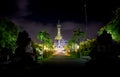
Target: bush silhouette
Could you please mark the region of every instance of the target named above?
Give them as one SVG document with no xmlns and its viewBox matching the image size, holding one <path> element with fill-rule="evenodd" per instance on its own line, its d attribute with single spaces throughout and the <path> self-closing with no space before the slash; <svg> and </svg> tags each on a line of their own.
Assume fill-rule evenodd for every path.
<svg viewBox="0 0 120 77">
<path fill-rule="evenodd" d="M 28 64 L 33 62 L 33 56 L 34 58 L 33 54 L 33 50 L 31 46 L 31 38 L 29 38 L 29 36 L 27 32 L 25 31 L 21 32 L 19 32 L 18 38 L 16 42 L 18 46 L 16 49 L 15 53 L 15 57 L 16 61 L 15 62 L 21 63 L 25 63 L 26 64 L 27 63 Z"/>
</svg>

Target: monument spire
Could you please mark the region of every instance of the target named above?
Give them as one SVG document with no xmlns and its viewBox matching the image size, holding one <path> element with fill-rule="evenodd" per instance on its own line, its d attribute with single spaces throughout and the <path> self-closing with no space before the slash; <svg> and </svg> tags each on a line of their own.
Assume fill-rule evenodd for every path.
<svg viewBox="0 0 120 77">
<path fill-rule="evenodd" d="M 57 37 L 56 35 L 55 39 L 57 42 L 57 47 L 59 47 L 60 49 L 61 45 L 61 41 L 62 39 L 61 33 L 61 29 L 60 20 L 58 20 L 57 29 Z"/>
</svg>

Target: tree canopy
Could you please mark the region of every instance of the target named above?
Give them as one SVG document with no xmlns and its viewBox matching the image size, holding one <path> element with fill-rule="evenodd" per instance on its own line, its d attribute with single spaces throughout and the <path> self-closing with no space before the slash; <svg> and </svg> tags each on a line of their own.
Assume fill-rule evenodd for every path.
<svg viewBox="0 0 120 77">
<path fill-rule="evenodd" d="M 100 36 L 102 34 L 105 29 L 107 32 L 107 33 L 111 34 L 113 40 L 119 42 L 120 42 L 120 8 L 119 8 L 115 10 L 114 13 L 115 15 L 109 23 L 105 26 L 100 29 L 99 34 Z"/>
<path fill-rule="evenodd" d="M 44 44 L 42 45 L 46 45 L 48 48 L 52 48 L 52 41 L 50 37 L 49 33 L 47 33 L 47 32 L 43 30 L 44 31 L 41 31 L 39 32 L 37 38 Z M 44 46 L 43 49 L 44 51 Z"/>
<path fill-rule="evenodd" d="M 16 42 L 19 31 L 19 29 L 17 25 L 16 25 L 12 22 L 6 18 L 0 18 L 0 49 L 3 49 L 3 48 L 8 49 L 12 51 L 14 51 L 14 50 L 16 46 Z M 1 51 L 2 51 L 3 50 L 1 50 Z"/>
<path fill-rule="evenodd" d="M 44 30 L 39 32 L 37 37 L 40 41 L 44 42 L 48 37 L 49 39 L 49 34 L 45 31 Z"/>
</svg>

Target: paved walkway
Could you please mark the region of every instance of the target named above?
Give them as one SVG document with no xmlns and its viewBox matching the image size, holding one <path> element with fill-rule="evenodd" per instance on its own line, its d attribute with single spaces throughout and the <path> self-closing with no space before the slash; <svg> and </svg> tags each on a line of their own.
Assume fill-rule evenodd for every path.
<svg viewBox="0 0 120 77">
<path fill-rule="evenodd" d="M 51 64 L 64 65 L 66 64 L 69 65 L 73 64 L 78 65 L 84 65 L 85 62 L 86 64 L 86 60 L 83 60 L 79 58 L 75 58 L 65 55 L 65 53 L 63 52 L 57 52 L 53 55 L 54 56 L 49 59 L 43 62 L 43 64 Z"/>
<path fill-rule="evenodd" d="M 73 75 L 82 74 L 82 72 L 86 72 L 84 65 L 85 67 L 85 62 L 87 62 L 83 60 L 78 58 L 78 59 L 70 57 L 71 56 L 66 56 L 64 52 L 56 52 L 51 58 L 39 64 L 34 64 L 29 66 L 27 65 L 23 66 L 25 65 L 21 66 L 23 65 L 15 65 L 15 66 L 13 65 L 9 67 L 9 66 L 4 69 L 6 69 L 4 73 L 9 72 L 7 73 L 12 73 L 18 75 L 22 73 L 24 76 L 24 74 L 31 75 L 31 74 L 35 75 L 37 74 L 41 76 L 49 76 L 47 75 L 51 76 L 55 76 L 56 77 L 56 75 L 61 76 L 59 75 L 63 76 L 64 74 L 68 75 L 72 75 L 73 73 Z"/>
</svg>

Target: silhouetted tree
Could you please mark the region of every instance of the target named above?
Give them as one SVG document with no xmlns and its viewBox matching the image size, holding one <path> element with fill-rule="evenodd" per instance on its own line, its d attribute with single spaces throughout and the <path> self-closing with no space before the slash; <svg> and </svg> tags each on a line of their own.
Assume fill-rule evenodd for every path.
<svg viewBox="0 0 120 77">
<path fill-rule="evenodd" d="M 16 25 L 8 19 L 6 18 L 0 18 L 0 58 L 4 57 L 4 59 L 7 58 L 5 59 L 10 59 L 8 58 L 12 55 L 10 54 L 13 54 L 15 49 L 17 46 L 16 47 L 16 42 L 19 31 L 19 29 L 17 25 Z"/>
<path fill-rule="evenodd" d="M 18 59 L 16 61 L 23 63 L 28 63 L 33 62 L 33 50 L 31 46 L 31 38 L 29 38 L 29 36 L 27 32 L 25 31 L 21 32 L 19 32 L 19 34 L 18 38 L 16 42 L 18 46 L 16 49 L 15 54 L 15 59 Z"/>
<path fill-rule="evenodd" d="M 97 37 L 97 41 L 100 45 L 104 45 L 107 46 L 112 44 L 112 39 L 111 34 L 108 34 L 107 31 L 104 30 L 102 35 L 101 35 Z"/>
<path fill-rule="evenodd" d="M 79 29 L 81 28 L 76 29 L 73 33 L 73 35 L 72 39 L 73 39 L 77 42 L 75 43 L 79 43 L 80 40 L 79 39 L 80 37 L 84 38 L 85 34 L 84 32 Z"/>
<path fill-rule="evenodd" d="M 102 27 L 99 32 L 99 34 L 103 34 L 102 33 L 105 29 L 107 32 L 107 33 L 111 34 L 113 40 L 120 43 L 120 8 L 117 8 L 114 12 L 115 15 L 114 16 L 109 23 L 106 24 L 106 26 Z"/>
<path fill-rule="evenodd" d="M 68 42 L 67 46 L 71 53 L 71 55 L 74 55 L 74 57 L 77 53 L 77 55 L 80 54 L 81 55 L 80 58 L 82 56 L 80 51 L 79 54 L 76 48 L 77 45 L 80 41 L 80 37 L 84 38 L 84 34 L 85 35 L 83 31 L 79 30 L 81 29 L 79 28 L 75 30 L 74 29 L 72 37 Z"/>
<path fill-rule="evenodd" d="M 90 55 L 92 59 L 89 63 L 98 63 L 98 64 L 100 63 L 109 65 L 114 64 L 120 64 L 120 8 L 119 8 L 114 11 L 115 15 L 112 19 L 106 26 L 102 27 L 98 33 L 99 35 L 97 38 L 97 40 L 95 44 L 95 46 L 90 53 Z"/>
<path fill-rule="evenodd" d="M 103 62 L 107 61 L 106 62 L 109 60 L 107 59 L 110 58 L 111 54 L 110 56 L 112 44 L 112 39 L 111 35 L 106 32 L 108 31 L 103 31 L 103 35 L 102 33 L 101 35 L 97 37 L 97 42 L 95 43 L 96 45 L 95 46 L 90 53 L 90 55 L 92 59 L 93 60 Z"/>
</svg>

